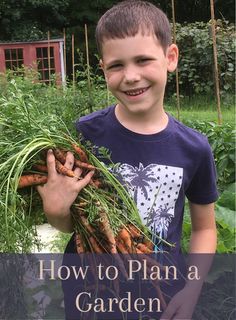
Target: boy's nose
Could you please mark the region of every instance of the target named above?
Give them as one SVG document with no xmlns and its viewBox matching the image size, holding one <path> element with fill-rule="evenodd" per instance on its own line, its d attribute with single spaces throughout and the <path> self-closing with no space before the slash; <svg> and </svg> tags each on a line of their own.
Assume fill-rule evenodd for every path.
<svg viewBox="0 0 236 320">
<path fill-rule="evenodd" d="M 135 70 L 137 69 L 133 67 L 129 67 L 124 70 L 124 81 L 127 83 L 132 83 L 136 82 L 140 80 L 140 75 L 138 71 L 139 70 Z"/>
</svg>

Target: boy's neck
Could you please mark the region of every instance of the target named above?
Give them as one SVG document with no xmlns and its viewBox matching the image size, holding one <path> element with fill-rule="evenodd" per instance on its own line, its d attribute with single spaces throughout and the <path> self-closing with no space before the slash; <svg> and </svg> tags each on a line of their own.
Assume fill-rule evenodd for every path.
<svg viewBox="0 0 236 320">
<path fill-rule="evenodd" d="M 163 130 L 167 127 L 168 121 L 168 117 L 163 108 L 156 110 L 151 114 L 144 114 L 146 113 L 138 114 L 128 113 L 124 111 L 124 110 L 118 103 L 115 108 L 115 114 L 118 121 L 126 128 L 136 133 L 143 134 L 154 134 L 159 132 Z"/>
</svg>

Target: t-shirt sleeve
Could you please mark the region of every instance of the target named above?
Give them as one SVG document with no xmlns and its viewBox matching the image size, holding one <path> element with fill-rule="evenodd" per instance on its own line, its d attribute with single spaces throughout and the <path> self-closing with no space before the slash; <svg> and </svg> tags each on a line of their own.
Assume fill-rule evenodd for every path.
<svg viewBox="0 0 236 320">
<path fill-rule="evenodd" d="M 88 138 L 87 138 L 85 133 L 86 131 L 85 129 L 84 131 L 84 126 L 82 121 L 81 123 L 81 118 L 79 119 L 77 119 L 75 123 L 75 126 L 79 140 L 81 144 L 84 144 L 86 140 L 88 140 Z"/>
<path fill-rule="evenodd" d="M 188 199 L 190 201 L 197 204 L 207 204 L 212 203 L 216 201 L 218 197 L 217 184 L 217 178 L 215 164 L 214 159 L 210 145 L 206 139 L 203 145 L 199 154 L 200 159 L 199 164 L 192 179 L 188 188 L 186 191 L 186 196 Z"/>
<path fill-rule="evenodd" d="M 82 134 L 81 129 L 81 124 L 80 119 L 77 119 L 75 122 L 75 127 L 78 135 L 81 135 Z"/>
</svg>

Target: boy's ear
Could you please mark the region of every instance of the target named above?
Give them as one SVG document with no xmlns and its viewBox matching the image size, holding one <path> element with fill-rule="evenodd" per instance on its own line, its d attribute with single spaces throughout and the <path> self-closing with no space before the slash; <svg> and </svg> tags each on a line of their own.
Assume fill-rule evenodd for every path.
<svg viewBox="0 0 236 320">
<path fill-rule="evenodd" d="M 102 70 L 104 71 L 104 65 L 102 60 L 100 59 L 99 61 L 99 65 Z"/>
<path fill-rule="evenodd" d="M 178 47 L 174 44 L 172 44 L 168 47 L 166 55 L 167 59 L 167 69 L 169 72 L 173 72 L 176 68 L 178 63 L 178 58 L 179 54 Z"/>
<path fill-rule="evenodd" d="M 107 81 L 106 74 L 104 68 L 104 64 L 101 58 L 99 61 L 99 65 L 100 67 L 103 71 L 104 76 L 106 81 Z"/>
</svg>

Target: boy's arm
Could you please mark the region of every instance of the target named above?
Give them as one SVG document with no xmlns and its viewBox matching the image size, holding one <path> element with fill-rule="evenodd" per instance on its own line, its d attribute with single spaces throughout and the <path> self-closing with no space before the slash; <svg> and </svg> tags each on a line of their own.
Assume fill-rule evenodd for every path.
<svg viewBox="0 0 236 320">
<path fill-rule="evenodd" d="M 168 305 L 161 318 L 162 320 L 187 319 L 192 319 L 192 315 L 200 294 L 204 279 L 208 272 L 212 262 L 213 255 L 216 249 L 217 236 L 214 209 L 214 203 L 202 205 L 190 203 L 190 209 L 192 228 L 189 251 L 190 254 L 188 263 L 192 266 L 197 266 L 198 272 L 199 280 L 187 280 L 184 288 L 175 295 Z M 199 254 L 210 254 L 202 256 Z"/>
<path fill-rule="evenodd" d="M 212 263 L 213 256 L 216 250 L 217 242 L 217 232 L 216 227 L 215 216 L 214 203 L 202 205 L 189 202 L 190 210 L 191 217 L 192 229 L 189 248 L 189 258 L 188 265 L 194 265 L 198 268 L 199 274 L 200 279 L 195 281 L 189 280 L 186 282 L 185 289 L 195 290 L 196 296 L 198 292 L 200 293 L 203 282 L 208 273 Z"/>
<path fill-rule="evenodd" d="M 214 203 L 202 205 L 189 202 L 190 209 L 192 228 L 191 237 L 190 242 L 189 253 L 215 253 L 216 248 L 217 236 L 215 218 Z"/>
<path fill-rule="evenodd" d="M 94 172 L 90 171 L 84 178 L 80 179 L 81 173 L 81 169 L 77 168 L 74 171 L 75 177 L 73 178 L 60 174 L 56 170 L 55 162 L 55 158 L 52 151 L 50 149 L 47 155 L 48 179 L 46 184 L 42 186 L 38 186 L 37 189 L 42 199 L 43 203 L 43 209 L 49 223 L 53 226 L 59 230 L 63 232 L 72 232 L 73 228 L 71 216 L 70 211 L 71 206 L 77 197 L 82 188 L 84 188 L 90 181 Z M 72 171 L 74 164 L 74 157 L 72 153 L 68 152 L 66 158 L 65 166 Z"/>
</svg>

